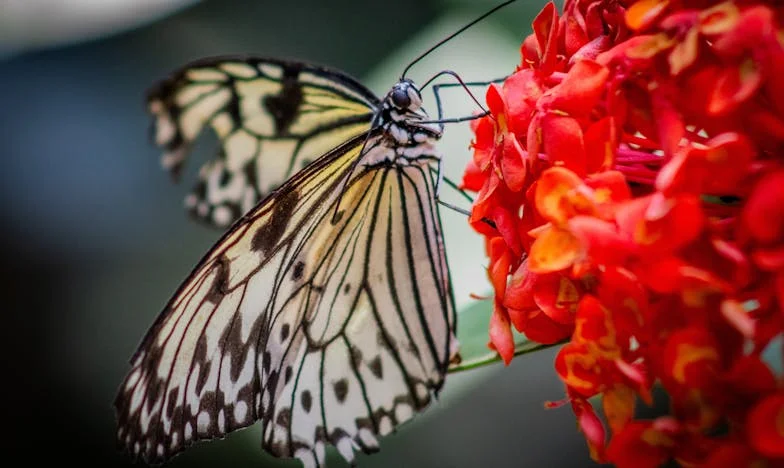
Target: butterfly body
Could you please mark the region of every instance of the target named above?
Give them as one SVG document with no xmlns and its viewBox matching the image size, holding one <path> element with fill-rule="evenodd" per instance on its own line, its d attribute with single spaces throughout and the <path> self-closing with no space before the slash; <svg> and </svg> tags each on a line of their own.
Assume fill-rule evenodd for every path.
<svg viewBox="0 0 784 468">
<path fill-rule="evenodd" d="M 456 321 L 432 172 L 440 158 L 435 147 L 442 127 L 429 122 L 414 83 L 403 78 L 381 100 L 343 73 L 305 64 L 245 57 L 211 59 L 190 64 L 151 90 L 147 100 L 155 118 L 156 142 L 164 148 L 163 165 L 177 175 L 197 134 L 209 125 L 222 143 L 219 158 L 204 165 L 198 184 L 185 203 L 193 215 L 211 224 L 231 226 L 176 292 L 141 343 L 115 401 L 118 417 L 118 442 L 133 454 L 154 462 L 166 460 L 196 441 L 217 438 L 262 419 L 264 447 L 274 455 L 299 458 L 307 467 L 324 465 L 326 445 L 334 445 L 345 459 L 353 460 L 355 450 L 375 451 L 378 439 L 425 407 L 443 384 L 448 364 L 457 355 Z"/>
</svg>

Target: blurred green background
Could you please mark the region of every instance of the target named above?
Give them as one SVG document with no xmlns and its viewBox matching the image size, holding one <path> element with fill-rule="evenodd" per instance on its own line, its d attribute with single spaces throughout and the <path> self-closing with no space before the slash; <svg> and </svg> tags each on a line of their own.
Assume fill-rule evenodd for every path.
<svg viewBox="0 0 784 468">
<path fill-rule="evenodd" d="M 4 163 L 0 172 L 3 228 L 0 244 L 4 321 L 4 420 L 11 437 L 4 446 L 30 461 L 128 467 L 132 460 L 115 450 L 112 400 L 137 343 L 175 289 L 219 234 L 186 219 L 181 203 L 199 164 L 192 161 L 181 185 L 172 185 L 158 164 L 158 153 L 150 143 L 142 95 L 148 86 L 189 60 L 210 55 L 244 53 L 308 60 L 342 69 L 382 94 L 393 84 L 407 62 L 496 3 L 488 1 L 400 0 L 393 2 L 294 0 L 284 2 L 225 0 L 205 1 L 181 7 L 173 3 L 167 15 L 143 6 L 153 1 L 103 2 L 102 17 L 87 9 L 88 2 L 0 0 L 0 148 Z M 383 440 L 380 454 L 359 457 L 360 466 L 474 467 L 479 466 L 588 466 L 588 454 L 568 407 L 545 411 L 543 402 L 563 398 L 563 388 L 552 371 L 553 349 L 517 359 L 511 366 L 494 365 L 449 377 L 441 399 L 422 415 Z M 519 44 L 530 31 L 530 21 L 544 2 L 523 0 L 477 25 L 412 69 L 409 76 L 421 83 L 439 69 L 450 68 L 468 80 L 486 80 L 510 74 L 519 60 Z M 462 215 L 444 211 L 447 247 L 459 305 L 470 305 L 469 293 L 487 293 L 481 240 L 469 230 Z M 271 466 L 276 460 L 260 451 L 258 427 L 192 448 L 166 466 Z M 448 126 L 443 144 L 447 176 L 457 181 L 470 156 L 467 124 Z M 475 108 L 462 90 L 449 90 L 445 95 L 447 116 L 467 115 Z M 215 145 L 207 144 L 204 158 Z"/>
</svg>

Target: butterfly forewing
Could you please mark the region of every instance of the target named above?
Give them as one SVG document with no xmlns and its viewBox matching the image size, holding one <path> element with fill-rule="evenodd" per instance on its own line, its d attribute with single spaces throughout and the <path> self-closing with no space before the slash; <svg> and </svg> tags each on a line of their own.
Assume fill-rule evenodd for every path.
<svg viewBox="0 0 784 468">
<path fill-rule="evenodd" d="M 454 312 L 430 167 L 436 158 L 430 146 L 405 164 L 395 162 L 396 146 L 380 128 L 346 142 L 294 176 L 238 222 L 206 256 L 174 296 L 141 345 L 117 399 L 120 442 L 133 453 L 155 461 L 164 460 L 199 439 L 219 438 L 232 430 L 263 419 L 263 446 L 278 456 L 297 456 L 309 467 L 323 464 L 326 445 L 334 445 L 346 459 L 352 460 L 355 449 L 376 450 L 378 434 L 384 435 L 425 406 L 442 384 L 447 364 L 456 350 Z"/>
<path fill-rule="evenodd" d="M 295 62 L 246 57 L 217 57 L 191 63 L 151 89 L 147 97 L 149 110 L 155 117 L 154 127 L 156 143 L 164 149 L 163 164 L 174 176 L 178 175 L 196 138 L 207 125 L 213 130 L 220 143 L 218 158 L 206 162 L 200 169 L 198 184 L 186 198 L 186 207 L 195 218 L 219 227 L 227 227 L 301 168 L 341 143 L 369 130 L 372 116 L 379 104 L 378 99 L 362 85 L 344 74 L 322 67 Z"/>
</svg>

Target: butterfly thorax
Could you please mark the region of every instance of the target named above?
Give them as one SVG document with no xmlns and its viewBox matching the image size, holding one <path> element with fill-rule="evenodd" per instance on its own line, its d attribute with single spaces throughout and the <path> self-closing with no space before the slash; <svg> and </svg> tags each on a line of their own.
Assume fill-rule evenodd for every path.
<svg viewBox="0 0 784 468">
<path fill-rule="evenodd" d="M 370 165 L 385 161 L 406 164 L 413 160 L 439 158 L 435 148 L 435 144 L 442 134 L 442 127 L 430 121 L 429 116 L 423 108 L 421 94 L 410 79 L 401 79 L 390 91 L 385 97 L 376 119 L 377 126 L 384 129 L 381 138 L 384 144 L 376 145 L 366 153 L 364 163 Z"/>
</svg>

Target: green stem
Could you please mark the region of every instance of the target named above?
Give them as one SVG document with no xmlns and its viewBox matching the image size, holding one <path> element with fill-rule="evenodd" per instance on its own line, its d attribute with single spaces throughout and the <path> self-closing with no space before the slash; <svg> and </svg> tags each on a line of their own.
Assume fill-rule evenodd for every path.
<svg viewBox="0 0 784 468">
<path fill-rule="evenodd" d="M 469 370 L 488 365 L 502 361 L 502 359 L 497 352 L 490 352 L 485 355 L 468 361 L 463 361 L 448 368 L 448 373 L 455 373 Z M 563 341 L 552 344 L 540 344 L 529 341 L 525 341 L 516 345 L 514 356 L 526 354 L 560 345 L 567 341 Z"/>
</svg>

